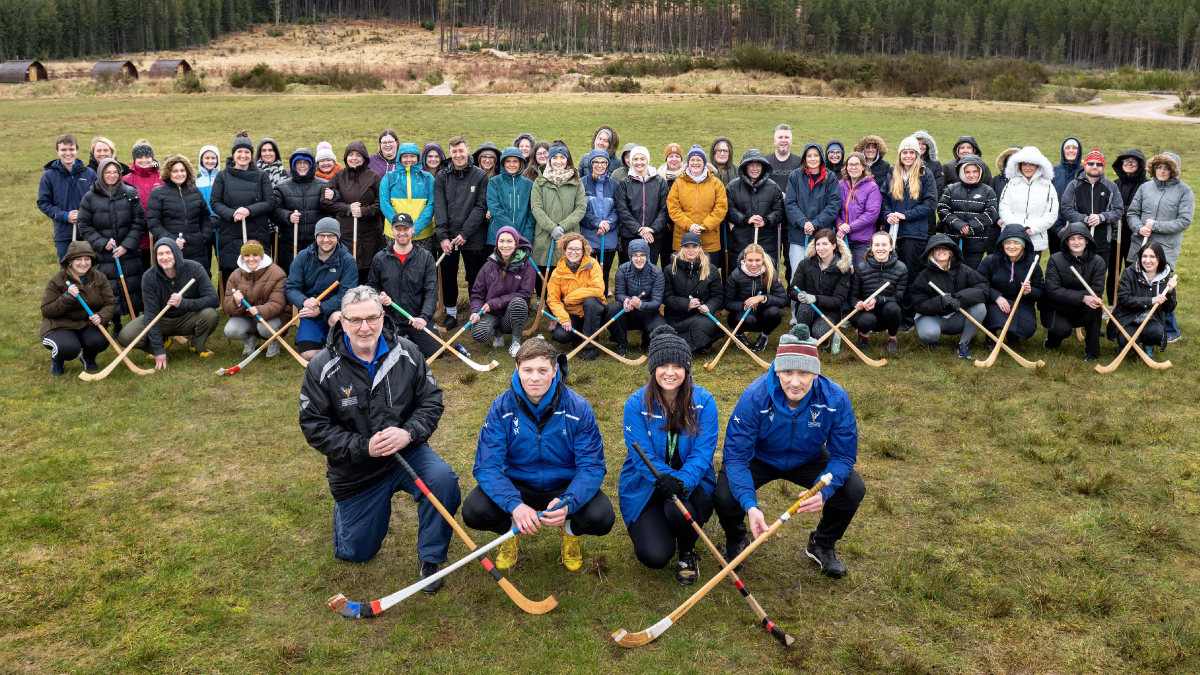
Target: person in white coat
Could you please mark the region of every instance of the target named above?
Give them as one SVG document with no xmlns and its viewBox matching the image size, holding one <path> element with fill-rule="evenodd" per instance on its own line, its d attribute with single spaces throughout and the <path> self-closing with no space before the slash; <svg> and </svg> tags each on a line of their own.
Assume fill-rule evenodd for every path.
<svg viewBox="0 0 1200 675">
<path fill-rule="evenodd" d="M 1012 155 L 1006 164 L 1005 173 L 1008 182 L 999 199 L 999 217 L 1004 224 L 1018 224 L 1024 226 L 1032 241 L 1036 252 L 1048 249 L 1048 232 L 1058 219 L 1059 200 L 1052 182 L 1053 168 L 1050 162 L 1036 147 L 1027 146 Z"/>
</svg>

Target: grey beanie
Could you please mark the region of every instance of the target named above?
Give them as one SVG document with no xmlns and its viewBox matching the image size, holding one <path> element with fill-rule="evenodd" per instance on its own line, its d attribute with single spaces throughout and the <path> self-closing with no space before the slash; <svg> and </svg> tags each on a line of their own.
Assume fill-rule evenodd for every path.
<svg viewBox="0 0 1200 675">
<path fill-rule="evenodd" d="M 702 241 L 699 234 L 692 232 L 687 232 L 682 236 L 680 246 L 682 247 L 690 244 L 698 246 L 702 246 Z"/>
<path fill-rule="evenodd" d="M 820 362 L 818 357 L 817 342 L 811 338 L 808 326 L 801 323 L 792 328 L 790 332 L 781 336 L 773 364 L 776 371 L 791 370 L 806 371 L 820 375 Z"/>
<path fill-rule="evenodd" d="M 245 132 L 241 132 L 236 136 L 231 149 L 231 154 L 240 148 L 244 148 L 251 151 L 252 154 L 254 151 L 254 147 L 252 142 Z"/>
<path fill-rule="evenodd" d="M 689 345 L 683 338 L 679 337 L 674 329 L 668 325 L 662 325 L 651 331 L 648 355 L 648 369 L 652 375 L 657 367 L 668 364 L 679 364 L 690 374 L 692 366 L 692 354 Z"/>
<path fill-rule="evenodd" d="M 340 238 L 340 225 L 338 221 L 331 217 L 324 217 L 317 221 L 315 228 L 314 237 L 321 234 L 332 234 Z"/>
<path fill-rule="evenodd" d="M 648 244 L 644 239 L 637 237 L 630 241 L 627 247 L 627 252 L 630 257 L 637 253 L 641 253 L 649 257 L 649 252 L 650 250 Z"/>
<path fill-rule="evenodd" d="M 147 157 L 154 158 L 154 153 L 150 145 L 144 144 L 136 145 L 132 148 L 132 158 L 135 159 L 142 157 Z"/>
</svg>

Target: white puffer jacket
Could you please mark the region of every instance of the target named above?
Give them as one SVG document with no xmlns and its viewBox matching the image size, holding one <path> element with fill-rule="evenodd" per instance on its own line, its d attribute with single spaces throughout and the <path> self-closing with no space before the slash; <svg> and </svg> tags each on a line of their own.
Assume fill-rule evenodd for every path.
<svg viewBox="0 0 1200 675">
<path fill-rule="evenodd" d="M 1052 182 L 1053 168 L 1050 162 L 1036 147 L 1027 146 L 1010 156 L 1005 168 L 1005 175 L 1008 181 L 999 200 L 999 215 L 1004 224 L 1020 224 L 1028 230 L 1036 251 L 1045 251 L 1048 247 L 1047 233 L 1057 220 L 1059 208 L 1059 201 Z M 1036 164 L 1038 168 L 1031 179 L 1026 179 L 1020 172 L 1021 163 Z"/>
</svg>

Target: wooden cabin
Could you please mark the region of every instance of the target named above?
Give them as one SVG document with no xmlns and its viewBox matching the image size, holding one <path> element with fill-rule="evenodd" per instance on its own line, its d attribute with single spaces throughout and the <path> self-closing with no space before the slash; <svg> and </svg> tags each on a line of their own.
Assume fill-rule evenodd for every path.
<svg viewBox="0 0 1200 675">
<path fill-rule="evenodd" d="M 161 59 L 155 61 L 150 68 L 148 72 L 149 77 L 156 78 L 168 78 L 185 75 L 193 70 L 190 65 L 186 60 L 180 59 Z"/>
<path fill-rule="evenodd" d="M 106 74 L 110 77 L 116 78 L 120 77 L 134 79 L 138 79 L 139 75 L 136 66 L 130 61 L 124 60 L 104 60 L 96 63 L 91 70 L 91 77 L 98 78 Z"/>
<path fill-rule="evenodd" d="M 37 60 L 9 60 L 0 65 L 0 83 L 13 83 L 43 81 L 49 79 L 46 68 Z"/>
</svg>

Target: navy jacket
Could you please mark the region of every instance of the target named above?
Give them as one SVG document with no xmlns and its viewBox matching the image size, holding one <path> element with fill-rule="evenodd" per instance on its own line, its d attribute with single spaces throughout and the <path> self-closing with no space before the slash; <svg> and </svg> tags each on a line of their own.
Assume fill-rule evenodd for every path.
<svg viewBox="0 0 1200 675">
<path fill-rule="evenodd" d="M 44 165 L 44 172 L 39 182 L 37 204 L 40 210 L 53 221 L 54 228 L 53 241 L 71 241 L 74 227 L 67 219 L 70 211 L 77 210 L 82 199 L 97 179 L 96 173 L 78 158 L 70 170 L 63 166 L 61 160 L 56 159 Z"/>
<path fill-rule="evenodd" d="M 827 171 L 822 179 L 810 188 L 810 177 L 806 168 L 802 167 L 789 174 L 784 205 L 789 228 L 788 242 L 803 242 L 806 237 L 803 227 L 806 222 L 811 222 L 816 229 L 834 228 L 842 206 L 839 178 Z M 819 144 L 808 143 L 799 157 L 804 157 L 809 148 L 815 148 L 821 153 L 822 169 L 825 161 L 823 150 Z"/>
<path fill-rule="evenodd" d="M 585 190 L 587 202 L 586 212 L 580 223 L 580 230 L 594 251 L 601 249 L 601 235 L 597 232 L 600 221 L 609 221 L 609 230 L 603 237 L 603 250 L 613 251 L 618 248 L 618 229 L 620 223 L 615 200 L 619 184 L 606 173 L 597 180 L 593 179 L 590 168 L 591 157 L 596 153 L 603 154 L 603 150 L 598 150 L 585 156 L 584 161 L 588 162 L 588 172 L 580 177 Z M 600 257 L 596 252 L 595 257 Z"/>
<path fill-rule="evenodd" d="M 302 307 L 305 299 L 319 295 L 335 281 L 340 281 L 339 285 L 321 301 L 321 312 L 325 317 L 340 309 L 342 296 L 347 290 L 358 286 L 358 273 L 356 261 L 350 251 L 341 243 L 327 260 L 321 262 L 316 242 L 300 251 L 291 265 L 285 287 L 285 291 L 288 302 L 298 307 Z"/>
<path fill-rule="evenodd" d="M 930 228 L 936 212 L 938 196 L 937 186 L 932 172 L 923 167 L 920 174 L 920 190 L 917 198 L 913 199 L 906 188 L 901 199 L 895 199 L 890 190 L 894 172 L 903 169 L 898 165 L 890 170 L 884 184 L 881 188 L 882 198 L 881 218 L 886 225 L 886 217 L 892 213 L 900 213 L 905 215 L 905 219 L 900 221 L 893 234 L 893 238 L 928 239 Z"/>
</svg>

